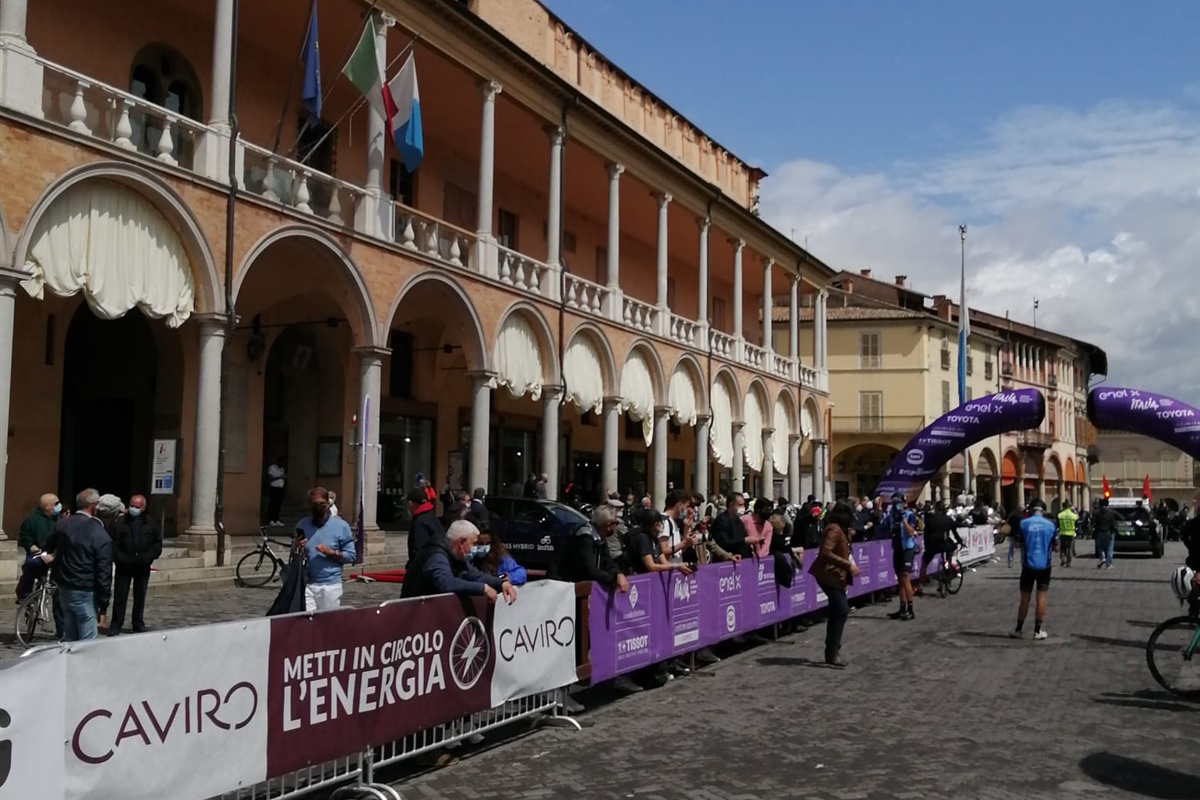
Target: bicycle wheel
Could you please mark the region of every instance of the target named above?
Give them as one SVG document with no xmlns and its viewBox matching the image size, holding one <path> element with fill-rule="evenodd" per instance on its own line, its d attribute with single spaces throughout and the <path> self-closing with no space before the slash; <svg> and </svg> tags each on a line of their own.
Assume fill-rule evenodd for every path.
<svg viewBox="0 0 1200 800">
<path fill-rule="evenodd" d="M 946 591 L 951 595 L 955 595 L 961 590 L 964 580 L 963 569 L 959 570 L 948 574 L 945 580 Z"/>
<path fill-rule="evenodd" d="M 1167 620 L 1158 626 L 1149 637 L 1146 648 L 1147 663 L 1153 677 L 1167 691 L 1186 697 L 1200 697 L 1200 618 L 1181 616 Z"/>
<path fill-rule="evenodd" d="M 17 640 L 26 648 L 55 641 L 55 625 L 53 614 L 53 595 L 47 588 L 43 587 L 33 592 L 20 603 L 17 610 L 15 631 Z"/>
<path fill-rule="evenodd" d="M 256 550 L 244 555 L 236 565 L 235 572 L 237 582 L 244 586 L 257 588 L 267 585 L 275 576 L 278 569 L 278 563 L 263 550 Z"/>
</svg>

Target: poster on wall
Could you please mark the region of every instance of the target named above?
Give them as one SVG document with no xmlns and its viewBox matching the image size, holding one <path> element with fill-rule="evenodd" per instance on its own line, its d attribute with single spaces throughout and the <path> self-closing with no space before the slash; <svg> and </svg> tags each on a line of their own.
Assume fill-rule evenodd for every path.
<svg viewBox="0 0 1200 800">
<path fill-rule="evenodd" d="M 177 494 L 178 480 L 178 455 L 180 448 L 180 439 L 154 439 L 153 444 L 153 451 L 151 465 L 151 495 L 162 496 L 173 496 Z"/>
</svg>

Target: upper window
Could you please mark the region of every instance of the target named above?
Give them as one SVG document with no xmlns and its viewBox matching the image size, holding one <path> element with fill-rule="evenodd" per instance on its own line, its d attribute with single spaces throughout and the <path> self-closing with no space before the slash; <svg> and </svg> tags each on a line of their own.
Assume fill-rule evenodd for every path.
<svg viewBox="0 0 1200 800">
<path fill-rule="evenodd" d="M 879 331 L 860 333 L 860 369 L 877 369 L 881 367 L 881 335 Z"/>
<path fill-rule="evenodd" d="M 189 118 L 199 120 L 204 109 L 196 73 L 189 63 L 176 51 L 166 46 L 155 44 L 143 48 L 136 56 L 131 65 L 128 91 L 136 97 Z M 145 113 L 135 109 L 130 116 L 134 131 L 133 140 L 140 151 L 149 154 L 157 154 L 162 131 L 161 121 L 147 117 Z M 173 131 L 177 148 L 183 145 L 178 131 Z"/>
</svg>

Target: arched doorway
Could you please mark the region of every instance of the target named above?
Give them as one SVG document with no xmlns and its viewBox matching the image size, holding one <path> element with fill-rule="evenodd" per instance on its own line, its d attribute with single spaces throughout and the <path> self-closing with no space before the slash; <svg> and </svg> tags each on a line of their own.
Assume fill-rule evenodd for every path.
<svg viewBox="0 0 1200 800">
<path fill-rule="evenodd" d="M 850 447 L 834 457 L 833 462 L 834 480 L 838 487 L 836 492 L 837 496 L 862 497 L 872 496 L 875 488 L 879 483 L 895 455 L 899 452 L 896 448 L 881 444 L 867 443 Z"/>
</svg>

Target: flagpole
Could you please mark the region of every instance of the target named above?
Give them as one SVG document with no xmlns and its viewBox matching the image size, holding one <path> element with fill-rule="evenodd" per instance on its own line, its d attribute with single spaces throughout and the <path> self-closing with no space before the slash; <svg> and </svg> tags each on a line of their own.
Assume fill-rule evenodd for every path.
<svg viewBox="0 0 1200 800">
<path fill-rule="evenodd" d="M 308 42 L 309 27 L 311 23 L 312 8 L 310 11 L 310 17 L 305 29 L 305 34 L 301 42 L 301 47 L 294 64 L 282 110 L 277 122 L 271 152 L 277 154 L 281 139 L 283 123 L 286 116 L 295 87 L 296 82 Z M 313 9 L 317 5 L 314 0 Z"/>
<path fill-rule="evenodd" d="M 366 98 L 360 96 L 357 102 L 351 108 L 341 115 L 323 136 L 310 147 L 308 153 L 303 155 L 297 162 L 302 165 L 307 161 L 309 155 L 313 154 L 330 135 L 335 132 L 343 121 L 358 110 L 361 106 L 367 102 Z M 406 56 L 413 48 L 420 37 L 416 36 L 410 42 L 403 51 L 389 62 L 385 71 L 385 76 L 398 60 Z"/>
<path fill-rule="evenodd" d="M 959 355 L 959 393 L 960 405 L 965 405 L 966 401 L 966 363 L 968 356 L 967 351 L 969 347 L 969 309 L 966 302 L 965 285 L 965 240 L 967 232 L 967 225 L 959 225 L 960 239 L 960 317 L 959 324 L 960 328 Z M 969 446 L 963 450 L 964 475 L 964 493 L 973 497 L 972 474 Z"/>
</svg>

